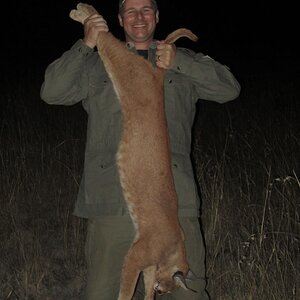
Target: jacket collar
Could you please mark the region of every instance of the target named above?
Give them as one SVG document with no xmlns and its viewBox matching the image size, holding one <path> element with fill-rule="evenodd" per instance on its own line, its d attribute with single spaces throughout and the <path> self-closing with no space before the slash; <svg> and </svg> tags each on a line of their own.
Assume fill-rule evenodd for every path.
<svg viewBox="0 0 300 300">
<path fill-rule="evenodd" d="M 156 65 L 156 51 L 157 41 L 155 40 L 153 40 L 150 45 L 148 51 L 148 61 L 150 61 L 155 68 Z M 126 46 L 128 50 L 132 52 L 137 54 L 137 51 L 135 47 L 133 42 L 126 42 Z"/>
<path fill-rule="evenodd" d="M 126 46 L 129 50 L 134 49 L 135 49 L 134 43 L 132 42 L 126 42 Z M 154 40 L 150 43 L 149 49 L 156 49 L 157 42 L 158 41 Z"/>
</svg>

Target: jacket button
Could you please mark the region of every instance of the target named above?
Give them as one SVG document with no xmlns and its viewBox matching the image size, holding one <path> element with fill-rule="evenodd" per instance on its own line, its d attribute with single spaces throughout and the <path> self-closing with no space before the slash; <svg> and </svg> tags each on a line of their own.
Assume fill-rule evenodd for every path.
<svg viewBox="0 0 300 300">
<path fill-rule="evenodd" d="M 169 79 L 168 83 L 171 84 L 172 83 L 172 79 Z"/>
<path fill-rule="evenodd" d="M 173 167 L 176 168 L 179 166 L 177 164 L 173 164 Z"/>
</svg>

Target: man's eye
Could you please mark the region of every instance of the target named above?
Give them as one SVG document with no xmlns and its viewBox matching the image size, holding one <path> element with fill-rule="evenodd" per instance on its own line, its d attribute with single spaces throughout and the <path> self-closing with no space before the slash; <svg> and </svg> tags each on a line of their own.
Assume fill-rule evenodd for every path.
<svg viewBox="0 0 300 300">
<path fill-rule="evenodd" d="M 128 12 L 127 10 L 125 14 L 130 16 L 131 15 L 137 14 L 136 13 L 136 11 L 134 10 L 129 10 Z"/>
<path fill-rule="evenodd" d="M 145 8 L 144 10 L 143 8 L 143 13 L 152 13 L 153 11 L 153 9 L 149 8 Z"/>
</svg>

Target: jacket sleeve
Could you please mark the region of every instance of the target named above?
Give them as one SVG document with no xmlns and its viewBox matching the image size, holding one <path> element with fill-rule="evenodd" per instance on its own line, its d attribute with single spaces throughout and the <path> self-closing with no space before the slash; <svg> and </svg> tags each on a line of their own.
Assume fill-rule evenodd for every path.
<svg viewBox="0 0 300 300">
<path fill-rule="evenodd" d="M 228 67 L 219 63 L 208 56 L 204 55 L 201 53 L 195 53 L 189 49 L 177 48 L 176 57 L 172 69 L 178 72 L 185 74 L 193 83 L 197 98 L 199 99 L 215 101 L 221 103 L 233 100 L 239 96 L 240 90 L 240 86 L 238 82 L 230 71 Z"/>
<path fill-rule="evenodd" d="M 67 51 L 59 58 L 53 62 L 46 68 L 44 80 L 41 88 L 40 95 L 43 100 L 49 104 L 72 105 L 86 98 L 88 90 L 88 78 L 85 71 L 85 67 L 88 57 L 95 51 L 84 44 L 81 40 L 78 40 L 71 49 Z"/>
</svg>

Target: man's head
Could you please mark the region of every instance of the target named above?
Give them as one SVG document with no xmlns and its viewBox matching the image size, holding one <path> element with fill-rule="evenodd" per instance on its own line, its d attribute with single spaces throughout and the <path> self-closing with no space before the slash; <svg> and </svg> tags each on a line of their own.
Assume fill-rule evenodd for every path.
<svg viewBox="0 0 300 300">
<path fill-rule="evenodd" d="M 159 14 L 155 0 L 119 0 L 119 15 L 118 15 L 120 26 L 124 28 L 125 35 L 127 41 L 133 42 L 138 49 L 147 49 L 153 38 L 156 26 L 159 20 Z"/>
<path fill-rule="evenodd" d="M 125 0 L 119 0 L 119 13 L 122 14 L 122 9 L 123 11 L 124 3 L 127 1 Z M 157 5 L 156 0 L 151 0 L 151 2 L 156 12 L 157 10 Z"/>
</svg>

